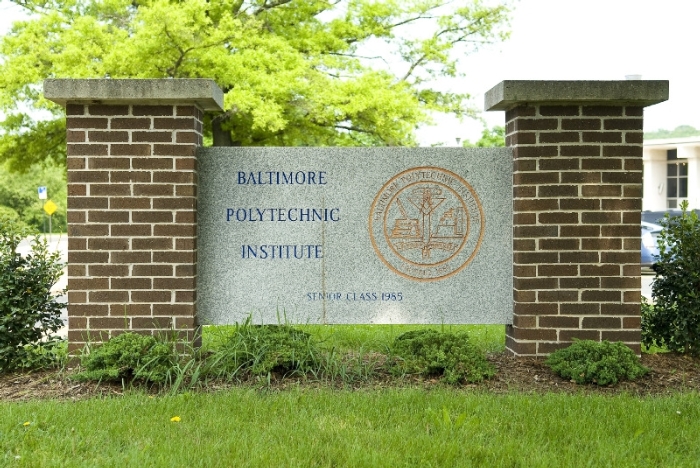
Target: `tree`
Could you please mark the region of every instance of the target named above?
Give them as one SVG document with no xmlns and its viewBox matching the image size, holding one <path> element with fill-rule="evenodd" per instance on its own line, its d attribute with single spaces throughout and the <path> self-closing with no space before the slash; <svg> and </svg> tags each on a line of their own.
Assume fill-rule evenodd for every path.
<svg viewBox="0 0 700 468">
<path fill-rule="evenodd" d="M 463 141 L 463 147 L 505 147 L 505 127 L 501 126 L 495 126 L 492 128 L 485 128 L 483 129 L 481 138 L 474 143 L 472 143 L 468 140 Z"/>
<path fill-rule="evenodd" d="M 681 125 L 670 131 L 669 130 L 661 129 L 655 131 L 649 132 L 644 132 L 644 140 L 654 139 L 677 138 L 681 138 L 695 136 L 700 136 L 700 130 L 688 125 Z"/>
<path fill-rule="evenodd" d="M 0 162 L 8 161 L 12 170 L 21 170 L 47 157 L 57 162 L 65 161 L 62 110 L 42 97 L 41 82 L 47 78 L 213 78 L 225 92 L 225 113 L 214 120 L 216 131 L 230 145 L 281 146 L 415 145 L 414 128 L 430 121 L 429 111 L 449 112 L 461 116 L 469 113 L 468 94 L 437 91 L 432 80 L 440 76 L 458 77 L 457 57 L 474 51 L 484 44 L 507 38 L 507 5 L 487 6 L 480 0 L 457 2 L 438 0 L 187 0 L 13 0 L 33 14 L 29 20 L 16 23 L 0 44 L 0 109 L 9 117 L 0 125 L 5 134 L 0 141 Z M 51 117 L 39 120 L 33 117 L 40 110 L 49 112 Z"/>
</svg>

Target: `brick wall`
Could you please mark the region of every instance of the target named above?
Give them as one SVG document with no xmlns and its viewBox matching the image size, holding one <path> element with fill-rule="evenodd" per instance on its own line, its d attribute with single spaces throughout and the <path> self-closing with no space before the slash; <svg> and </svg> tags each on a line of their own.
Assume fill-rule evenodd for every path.
<svg viewBox="0 0 700 468">
<path fill-rule="evenodd" d="M 68 213 L 69 232 L 68 261 L 69 338 L 71 349 L 81 348 L 88 339 L 100 341 L 126 329 L 148 334 L 175 329 L 191 339 L 196 329 L 196 221 L 197 164 L 195 153 L 202 140 L 202 111 L 195 105 L 131 105 L 67 104 Z"/>
<path fill-rule="evenodd" d="M 514 149 L 514 325 L 507 327 L 507 349 L 518 355 L 543 355 L 570 344 L 574 338 L 600 340 L 622 341 L 640 353 L 640 234 L 642 183 L 643 108 L 634 106 L 540 105 L 521 105 L 506 112 L 506 143 Z"/>
</svg>

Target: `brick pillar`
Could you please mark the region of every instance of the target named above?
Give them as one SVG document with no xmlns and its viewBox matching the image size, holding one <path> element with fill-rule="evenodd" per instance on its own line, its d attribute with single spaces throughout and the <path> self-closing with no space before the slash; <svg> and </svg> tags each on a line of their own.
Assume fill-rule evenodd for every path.
<svg viewBox="0 0 700 468">
<path fill-rule="evenodd" d="M 575 339 L 621 341 L 640 353 L 640 234 L 642 181 L 643 107 L 666 100 L 668 96 L 668 81 L 551 82 L 504 81 L 486 94 L 486 109 L 506 111 L 506 144 L 513 149 L 514 163 L 513 188 L 513 216 L 514 308 L 513 323 L 506 328 L 506 347 L 514 355 L 541 356 L 568 345 Z"/>
<path fill-rule="evenodd" d="M 202 144 L 202 111 L 221 110 L 222 93 L 211 80 L 47 80 L 44 85 L 45 97 L 66 106 L 68 190 L 68 336 L 71 351 L 81 347 L 88 341 L 102 341 L 125 330 L 148 334 L 176 330 L 180 336 L 192 339 L 196 333 L 197 187 L 196 148 Z"/>
</svg>

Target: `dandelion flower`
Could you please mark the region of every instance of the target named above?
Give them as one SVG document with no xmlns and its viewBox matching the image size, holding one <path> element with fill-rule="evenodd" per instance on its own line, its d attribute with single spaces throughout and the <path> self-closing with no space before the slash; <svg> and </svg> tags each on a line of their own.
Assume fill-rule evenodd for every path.
<svg viewBox="0 0 700 468">
<path fill-rule="evenodd" d="M 25 427 L 30 426 L 31 423 L 28 421 L 27 421 L 23 423 L 24 428 Z"/>
<path fill-rule="evenodd" d="M 180 422 L 181 420 L 182 419 L 178 416 L 175 416 L 170 419 L 171 422 Z"/>
</svg>

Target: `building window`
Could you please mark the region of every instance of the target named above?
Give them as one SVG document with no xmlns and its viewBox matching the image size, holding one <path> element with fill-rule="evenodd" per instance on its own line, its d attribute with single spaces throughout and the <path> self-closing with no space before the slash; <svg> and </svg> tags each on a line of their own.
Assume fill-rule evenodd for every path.
<svg viewBox="0 0 700 468">
<path fill-rule="evenodd" d="M 678 160 L 677 155 L 677 149 L 667 150 L 667 208 L 672 209 L 679 208 L 682 201 L 686 200 L 688 195 L 688 169 L 686 160 Z"/>
</svg>

